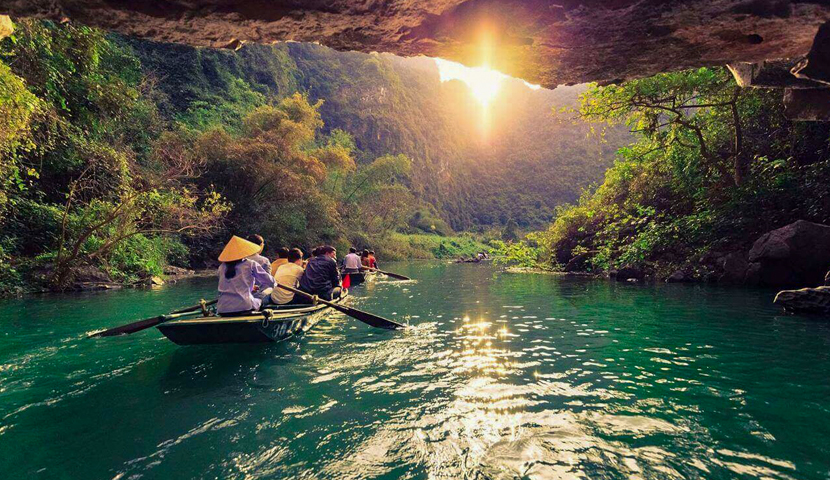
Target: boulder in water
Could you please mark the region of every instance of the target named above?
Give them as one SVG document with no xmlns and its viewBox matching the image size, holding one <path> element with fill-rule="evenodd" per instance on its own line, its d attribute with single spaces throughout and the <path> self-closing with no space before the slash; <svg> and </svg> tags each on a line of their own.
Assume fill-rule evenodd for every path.
<svg viewBox="0 0 830 480">
<path fill-rule="evenodd" d="M 830 265 L 830 226 L 800 220 L 763 235 L 754 244 L 748 255 L 749 264 L 746 275 L 746 283 L 774 286 L 797 285 L 821 285 Z"/>
<path fill-rule="evenodd" d="M 774 300 L 775 304 L 781 306 L 785 310 L 792 313 L 801 313 L 830 314 L 830 286 L 820 286 L 813 288 L 805 288 L 797 290 L 785 290 L 778 293 Z"/>
<path fill-rule="evenodd" d="M 728 283 L 743 283 L 746 278 L 749 265 L 747 260 L 747 256 L 745 252 L 734 252 L 729 254 L 728 254 L 721 259 L 723 273 L 718 279 L 719 282 Z"/>
</svg>

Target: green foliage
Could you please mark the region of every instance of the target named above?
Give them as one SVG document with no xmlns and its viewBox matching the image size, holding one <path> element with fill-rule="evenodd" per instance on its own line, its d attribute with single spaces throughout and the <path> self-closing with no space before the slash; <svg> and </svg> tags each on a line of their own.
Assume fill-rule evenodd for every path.
<svg viewBox="0 0 830 480">
<path fill-rule="evenodd" d="M 451 259 L 467 256 L 471 256 L 483 251 L 489 251 L 489 247 L 480 242 L 477 238 L 471 235 L 452 236 L 444 237 L 438 235 L 422 234 L 407 234 L 393 233 L 374 248 L 382 258 L 391 259 L 408 259 L 417 258 L 426 259 L 430 258 Z"/>
<path fill-rule="evenodd" d="M 529 268 L 535 267 L 539 265 L 540 250 L 538 246 L 534 246 L 529 242 L 524 241 L 512 242 L 506 242 L 499 240 L 495 240 L 491 242 L 492 249 L 491 252 L 495 257 L 495 261 L 500 264 L 509 264 Z"/>
<path fill-rule="evenodd" d="M 634 264 L 664 276 L 709 252 L 745 249 L 763 233 L 801 218 L 825 223 L 830 217 L 830 206 L 816 200 L 830 174 L 828 167 L 830 130 L 826 124 L 798 124 L 785 119 L 779 97 L 770 91 L 738 88 L 725 68 L 668 73 L 609 87 L 593 87 L 583 96 L 580 110 L 585 119 L 628 124 L 638 131 L 638 142 L 619 150 L 615 165 L 606 172 L 605 180 L 599 187 L 586 191 L 575 205 L 557 209 L 555 222 L 538 237 L 544 263 L 561 266 L 578 256 L 586 256 L 585 269 L 606 270 Z"/>
<path fill-rule="evenodd" d="M 181 263 L 188 255 L 188 248 L 177 239 L 162 236 L 150 237 L 138 234 L 118 243 L 109 257 L 107 264 L 108 270 L 113 278 L 126 281 L 134 281 L 149 275 L 162 276 L 164 272 L 164 267 L 171 263 Z"/>
<path fill-rule="evenodd" d="M 338 52 L 311 44 L 250 45 L 236 52 L 155 43 L 109 35 L 73 23 L 63 24 L 27 20 L 20 22 L 14 35 L 0 42 L 0 243 L 13 271 L 25 276 L 34 269 L 55 269 L 49 281 L 62 288 L 72 280 L 71 270 L 86 263 L 105 268 L 117 278 L 127 280 L 158 273 L 168 261 L 200 263 L 214 254 L 229 234 L 261 233 L 270 243 L 310 247 L 318 243 L 347 244 L 354 239 L 377 248 L 389 241 L 390 255 L 455 256 L 481 245 L 474 241 L 436 240 L 475 225 L 495 233 L 513 217 L 519 230 L 551 219 L 553 206 L 574 198 L 579 186 L 598 178 L 605 146 L 572 139 L 587 132 L 587 125 L 566 125 L 545 115 L 552 104 L 574 96 L 574 91 L 535 92 L 514 81 L 494 108 L 493 138 L 484 139 L 468 91 L 440 82 L 432 60 Z M 398 231 L 425 235 L 403 240 Z M 558 143 L 545 141 L 552 136 L 563 137 Z M 516 169 L 534 174 L 516 175 Z"/>
</svg>

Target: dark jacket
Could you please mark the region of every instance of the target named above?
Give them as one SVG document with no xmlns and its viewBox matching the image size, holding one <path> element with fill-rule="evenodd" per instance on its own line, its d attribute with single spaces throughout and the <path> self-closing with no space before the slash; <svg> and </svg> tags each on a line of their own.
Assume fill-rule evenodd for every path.
<svg viewBox="0 0 830 480">
<path fill-rule="evenodd" d="M 332 259 L 325 256 L 318 256 L 309 260 L 305 270 L 299 282 L 299 288 L 308 293 L 320 295 L 326 295 L 335 287 L 340 286 L 340 277 L 336 262 Z"/>
</svg>

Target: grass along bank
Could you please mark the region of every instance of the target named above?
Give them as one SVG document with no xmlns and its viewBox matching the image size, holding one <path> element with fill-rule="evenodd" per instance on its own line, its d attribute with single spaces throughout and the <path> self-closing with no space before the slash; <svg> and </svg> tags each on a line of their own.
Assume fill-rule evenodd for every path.
<svg viewBox="0 0 830 480">
<path fill-rule="evenodd" d="M 463 256 L 470 256 L 482 251 L 490 251 L 489 247 L 479 239 L 471 234 L 464 234 L 449 236 L 443 236 L 432 234 L 404 234 L 396 232 L 392 234 L 376 249 L 381 258 L 388 260 L 419 259 L 434 259 L 457 258 Z"/>
</svg>

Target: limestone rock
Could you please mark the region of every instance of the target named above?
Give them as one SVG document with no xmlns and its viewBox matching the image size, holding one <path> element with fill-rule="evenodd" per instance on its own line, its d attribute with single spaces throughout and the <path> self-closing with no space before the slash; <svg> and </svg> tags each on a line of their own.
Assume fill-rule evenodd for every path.
<svg viewBox="0 0 830 480">
<path fill-rule="evenodd" d="M 830 265 L 830 226 L 800 220 L 763 235 L 754 244 L 748 255 L 749 265 L 746 276 L 748 283 L 773 286 L 794 285 L 821 285 Z"/>
<path fill-rule="evenodd" d="M 815 82 L 823 80 L 822 49 L 811 52 L 819 26 L 830 20 L 830 2 L 815 0 L 561 0 L 554 2 L 534 0 L 314 0 L 166 0 L 4 0 L 0 2 L 0 14 L 61 20 L 66 17 L 78 22 L 154 40 L 204 46 L 236 48 L 244 42 L 315 41 L 339 50 L 390 52 L 406 56 L 424 54 L 476 65 L 480 64 L 483 44 L 491 45 L 491 66 L 501 71 L 547 87 L 591 81 L 610 82 L 692 67 L 803 57 L 810 53 L 809 68 L 801 72 Z"/>
<path fill-rule="evenodd" d="M 180 267 L 169 265 L 164 267 L 164 274 L 170 276 L 190 276 L 196 273 L 192 270 Z"/>
<path fill-rule="evenodd" d="M 683 283 L 691 281 L 692 279 L 687 273 L 682 270 L 677 270 L 665 280 L 668 283 Z"/>
<path fill-rule="evenodd" d="M 722 267 L 723 273 L 718 279 L 719 282 L 726 283 L 742 283 L 745 281 L 749 265 L 746 253 L 742 252 L 733 252 L 722 258 Z"/>
<path fill-rule="evenodd" d="M 793 89 L 789 88 L 785 89 L 784 98 L 785 115 L 791 119 L 801 121 L 830 121 L 830 88 L 800 89 Z"/>
<path fill-rule="evenodd" d="M 635 267 L 629 266 L 618 269 L 614 278 L 618 281 L 628 281 L 632 279 L 636 281 L 640 281 L 644 279 L 645 275 L 641 269 Z"/>
<path fill-rule="evenodd" d="M 73 270 L 73 278 L 75 282 L 82 283 L 112 283 L 112 280 L 107 273 L 94 266 L 88 265 L 83 265 Z"/>
<path fill-rule="evenodd" d="M 147 284 L 151 286 L 160 286 L 164 285 L 164 281 L 161 277 L 157 276 L 153 275 L 155 276 L 151 276 L 147 281 Z"/>
<path fill-rule="evenodd" d="M 815 288 L 805 288 L 797 290 L 785 290 L 778 293 L 774 300 L 774 304 L 779 305 L 787 311 L 794 313 L 803 313 L 830 314 L 830 286 L 820 286 Z"/>
</svg>

